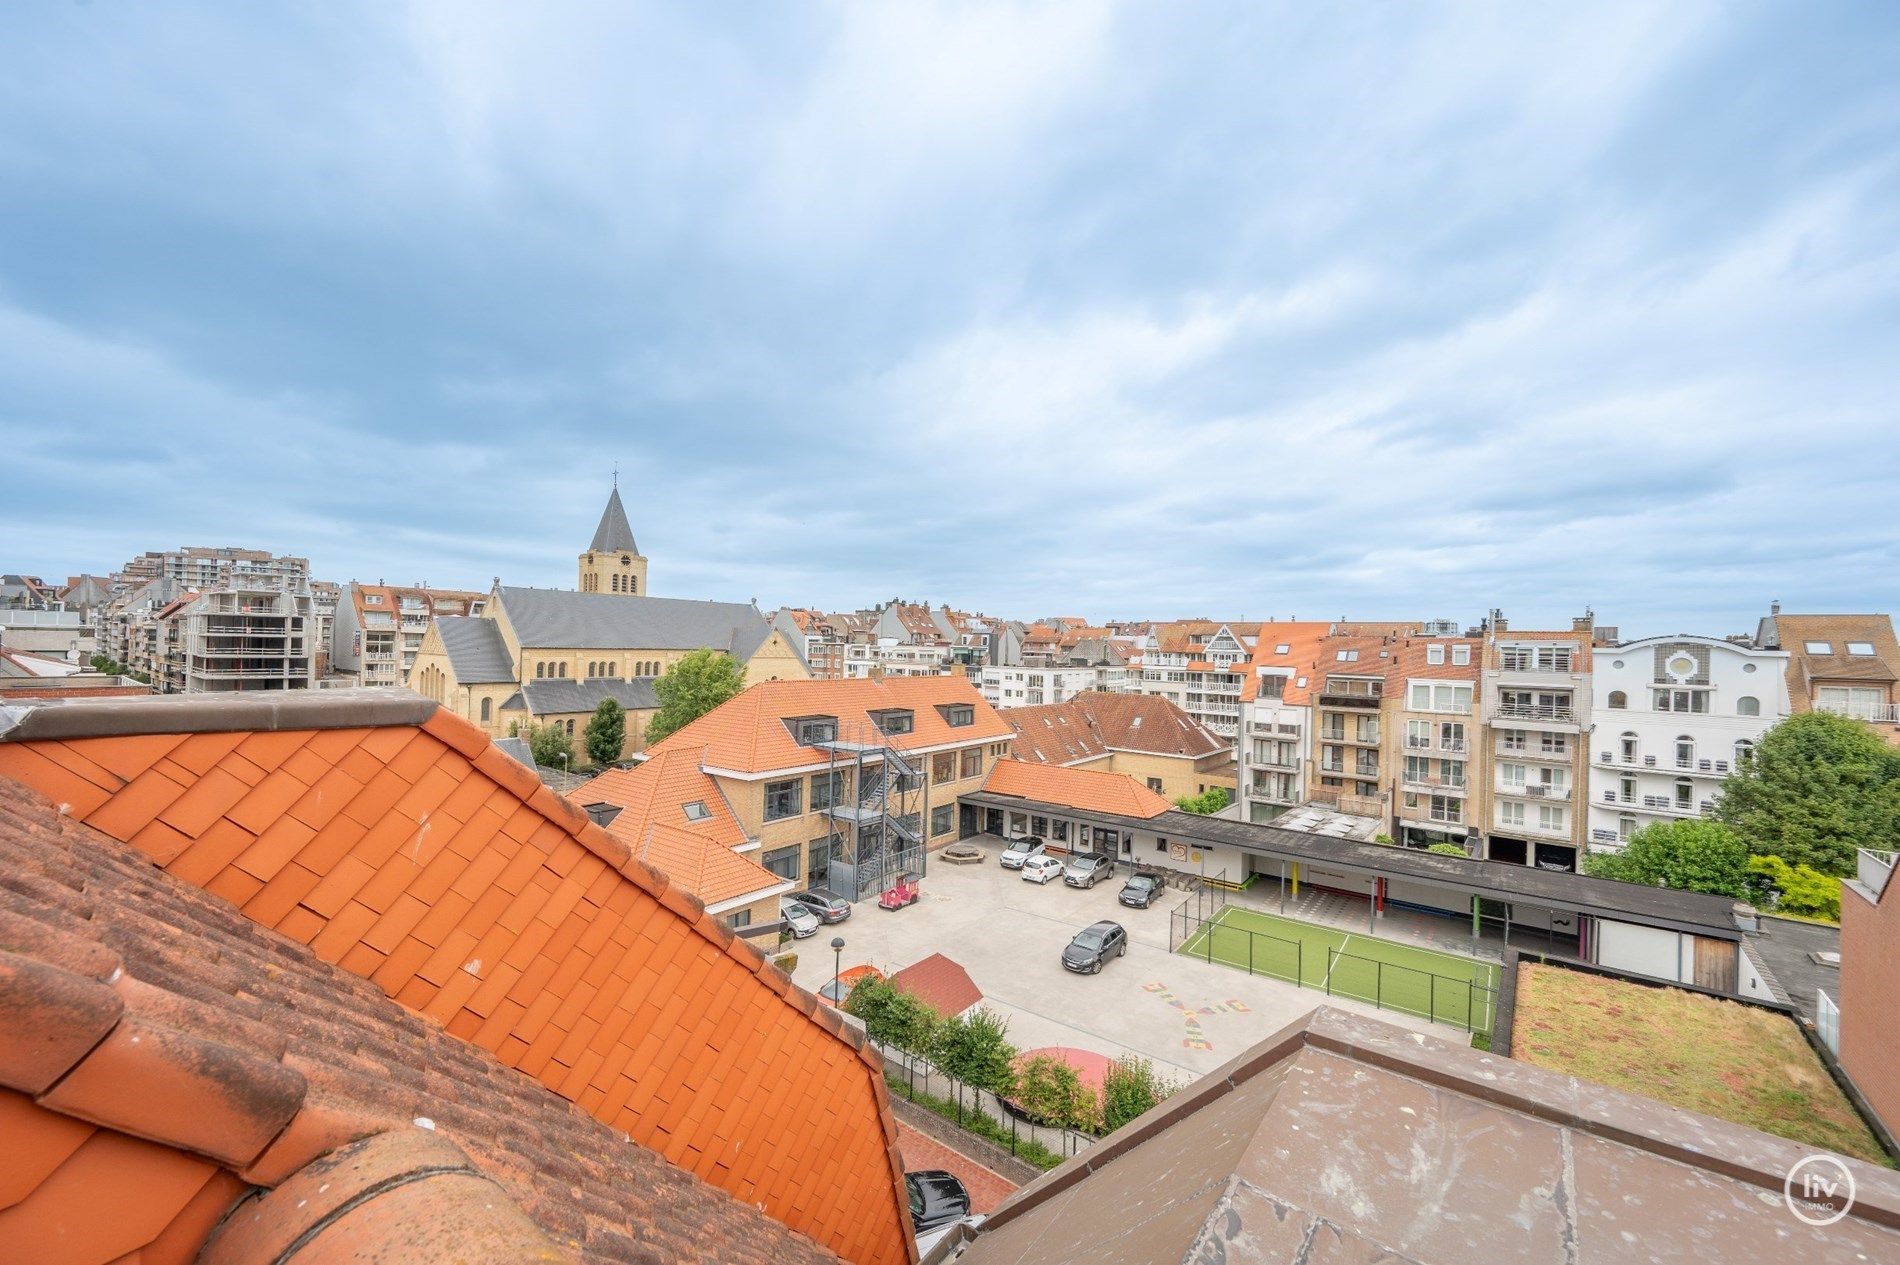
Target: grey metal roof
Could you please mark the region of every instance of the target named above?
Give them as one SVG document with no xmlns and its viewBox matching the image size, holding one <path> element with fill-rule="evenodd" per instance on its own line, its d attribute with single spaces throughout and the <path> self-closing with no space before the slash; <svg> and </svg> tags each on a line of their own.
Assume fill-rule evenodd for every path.
<svg viewBox="0 0 1900 1265">
<path fill-rule="evenodd" d="M 531 716 L 592 712 L 604 699 L 613 698 L 625 709 L 655 709 L 659 705 L 653 686 L 653 677 L 630 680 L 596 678 L 577 679 L 532 680 L 524 683 L 521 692 Z"/>
<path fill-rule="evenodd" d="M 495 746 L 530 769 L 534 768 L 535 764 L 529 743 L 524 737 L 504 737 L 493 740 Z"/>
<path fill-rule="evenodd" d="M 509 683 L 517 678 L 498 624 L 493 620 L 471 616 L 437 616 L 435 622 L 458 684 Z"/>
<path fill-rule="evenodd" d="M 616 485 L 611 494 L 590 545 L 590 552 L 623 552 L 639 554 Z"/>
<path fill-rule="evenodd" d="M 522 647 L 572 650 L 577 648 L 680 650 L 710 648 L 727 652 L 742 661 L 750 656 L 770 635 L 770 624 L 752 604 L 587 593 L 533 588 L 502 587 L 498 598 Z"/>
<path fill-rule="evenodd" d="M 1308 861 L 1474 893 L 1488 899 L 1571 911 L 1731 939 L 1742 936 L 1733 918 L 1734 899 L 1709 894 L 1661 888 L 1489 860 L 1476 860 L 1187 813 L 1174 808 L 1147 819 L 1077 809 L 1045 802 L 1051 812 L 1158 834 L 1172 840 L 1207 842 L 1293 860 Z M 960 801 L 1016 810 L 1036 801 L 984 791 L 960 793 Z"/>
</svg>

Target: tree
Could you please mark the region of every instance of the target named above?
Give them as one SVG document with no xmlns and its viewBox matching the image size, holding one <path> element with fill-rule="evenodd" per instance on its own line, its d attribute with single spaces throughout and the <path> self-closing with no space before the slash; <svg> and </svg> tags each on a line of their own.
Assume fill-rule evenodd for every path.
<svg viewBox="0 0 1900 1265">
<path fill-rule="evenodd" d="M 625 714 L 619 703 L 610 697 L 601 701 L 585 729 L 583 737 L 589 760 L 596 765 L 607 765 L 619 760 L 625 738 Z"/>
<path fill-rule="evenodd" d="M 937 1015 L 911 994 L 895 989 L 888 981 L 866 976 L 855 985 L 845 1000 L 845 1010 L 863 1021 L 868 1034 L 879 1041 L 914 1053 L 927 1055 L 932 1049 L 934 1033 L 939 1023 Z"/>
<path fill-rule="evenodd" d="M 1083 1086 L 1075 1069 L 1061 1059 L 1045 1054 L 1038 1054 L 1025 1059 L 1017 1070 L 1017 1102 L 1034 1120 L 1052 1126 L 1088 1130 L 1093 1128 L 1100 1114 L 1095 1095 Z"/>
<path fill-rule="evenodd" d="M 1202 815 L 1212 815 L 1227 807 L 1230 801 L 1229 793 L 1222 787 L 1213 787 L 1199 795 L 1178 797 L 1173 801 L 1177 807 L 1186 812 Z"/>
<path fill-rule="evenodd" d="M 1137 1118 L 1173 1094 L 1179 1087 L 1177 1083 L 1158 1074 L 1149 1059 L 1133 1055 L 1124 1055 L 1113 1062 L 1105 1074 L 1101 1102 L 1101 1127 L 1106 1134 Z"/>
<path fill-rule="evenodd" d="M 709 712 L 736 695 L 744 688 L 745 668 L 729 655 L 703 648 L 689 653 L 674 663 L 655 681 L 654 688 L 660 706 L 646 729 L 646 741 L 651 745 Z"/>
<path fill-rule="evenodd" d="M 1806 865 L 1826 875 L 1845 876 L 1854 872 L 1856 848 L 1888 846 L 1900 833 L 1900 750 L 1890 747 L 1866 723 L 1829 713 L 1813 712 L 1789 717 L 1764 734 L 1751 755 L 1722 785 L 1716 809 L 1718 818 L 1738 830 L 1753 854 L 1777 856 L 1792 866 Z"/>
<path fill-rule="evenodd" d="M 527 737 L 531 753 L 538 766 L 569 765 L 572 759 L 572 742 L 560 724 L 530 725 Z"/>
<path fill-rule="evenodd" d="M 1684 819 L 1651 824 L 1636 833 L 1621 853 L 1591 854 L 1583 862 L 1586 874 L 1640 884 L 1744 898 L 1750 897 L 1747 846 L 1735 831 L 1719 821 Z"/>
<path fill-rule="evenodd" d="M 981 1008 L 941 1023 L 934 1034 L 931 1057 L 941 1070 L 967 1084 L 1007 1096 L 1014 1093 L 1015 1081 L 1013 1065 L 1019 1051 L 1007 1041 L 1007 1021 L 987 1008 Z"/>
<path fill-rule="evenodd" d="M 1755 876 L 1762 890 L 1759 904 L 1773 910 L 1838 922 L 1841 915 L 1841 880 L 1821 873 L 1806 865 L 1790 866 L 1781 858 L 1773 856 L 1749 857 L 1748 870 Z"/>
</svg>

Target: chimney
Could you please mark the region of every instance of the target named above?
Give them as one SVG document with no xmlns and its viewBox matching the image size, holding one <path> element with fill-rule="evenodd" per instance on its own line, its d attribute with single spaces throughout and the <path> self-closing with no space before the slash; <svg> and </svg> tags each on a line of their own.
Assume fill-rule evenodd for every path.
<svg viewBox="0 0 1900 1265">
<path fill-rule="evenodd" d="M 1780 614 L 1780 605 L 1779 600 L 1771 601 L 1770 610 L 1771 617 Z"/>
<path fill-rule="evenodd" d="M 1594 625 L 1594 617 L 1593 610 L 1587 609 L 1582 616 L 1573 618 L 1573 631 L 1586 635 L 1592 632 Z"/>
</svg>

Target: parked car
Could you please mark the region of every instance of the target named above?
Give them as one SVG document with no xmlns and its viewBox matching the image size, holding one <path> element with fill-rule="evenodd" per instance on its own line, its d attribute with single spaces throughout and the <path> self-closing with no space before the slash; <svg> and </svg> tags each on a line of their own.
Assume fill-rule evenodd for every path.
<svg viewBox="0 0 1900 1265">
<path fill-rule="evenodd" d="M 1097 882 L 1113 873 L 1114 861 L 1109 857 L 1097 855 L 1076 855 L 1071 857 L 1064 867 L 1063 880 L 1066 885 L 1073 887 L 1093 887 Z"/>
<path fill-rule="evenodd" d="M 944 1170 L 926 1170 L 905 1173 L 911 1218 L 915 1234 L 920 1235 L 965 1217 L 970 1213 L 970 1200 L 966 1188 L 956 1176 Z"/>
<path fill-rule="evenodd" d="M 1152 875 L 1137 874 L 1128 880 L 1118 894 L 1119 903 L 1132 908 L 1147 908 L 1164 892 L 1165 885 L 1162 879 Z"/>
<path fill-rule="evenodd" d="M 1043 884 L 1061 876 L 1063 872 L 1063 864 L 1055 858 L 1045 855 L 1030 857 L 1021 867 L 1023 880 Z"/>
<path fill-rule="evenodd" d="M 1098 973 L 1109 959 L 1126 954 L 1128 943 L 1126 932 L 1119 924 L 1111 921 L 1102 921 L 1091 925 L 1076 935 L 1062 953 L 1062 964 L 1065 969 L 1078 973 Z"/>
<path fill-rule="evenodd" d="M 896 910 L 916 902 L 920 896 L 920 884 L 917 876 L 906 872 L 897 875 L 891 887 L 880 894 L 879 899 L 880 907 L 887 910 Z"/>
<path fill-rule="evenodd" d="M 780 901 L 781 916 L 795 938 L 806 938 L 816 933 L 821 925 L 821 919 L 808 907 L 787 898 Z"/>
<path fill-rule="evenodd" d="M 814 888 L 809 890 L 789 894 L 786 899 L 806 906 L 826 924 L 834 924 L 847 920 L 851 913 L 851 904 L 826 888 Z"/>
<path fill-rule="evenodd" d="M 1020 869 L 1029 858 L 1045 855 L 1046 844 L 1042 838 L 1035 836 L 1029 836 L 1008 841 L 1009 845 L 1001 855 L 999 859 L 1002 866 L 1007 869 Z"/>
</svg>

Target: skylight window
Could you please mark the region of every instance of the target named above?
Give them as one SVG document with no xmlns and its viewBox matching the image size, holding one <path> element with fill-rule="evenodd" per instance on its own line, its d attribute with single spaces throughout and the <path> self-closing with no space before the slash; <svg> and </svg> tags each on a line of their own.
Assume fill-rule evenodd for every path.
<svg viewBox="0 0 1900 1265">
<path fill-rule="evenodd" d="M 1846 643 L 1846 650 L 1849 655 L 1871 657 L 1876 653 L 1872 643 L 1851 641 Z"/>
<path fill-rule="evenodd" d="M 1805 641 L 1804 648 L 1807 653 L 1825 655 L 1833 653 L 1831 643 L 1826 641 Z"/>
<path fill-rule="evenodd" d="M 1356 650 L 1340 650 L 1336 652 L 1336 661 L 1349 662 L 1357 661 L 1360 653 Z"/>
<path fill-rule="evenodd" d="M 1275 654 L 1285 655 L 1290 652 L 1290 643 L 1280 643 L 1275 646 Z"/>
<path fill-rule="evenodd" d="M 705 802 L 700 800 L 694 800 L 683 805 L 685 815 L 689 821 L 701 821 L 708 820 L 712 815 Z"/>
</svg>

